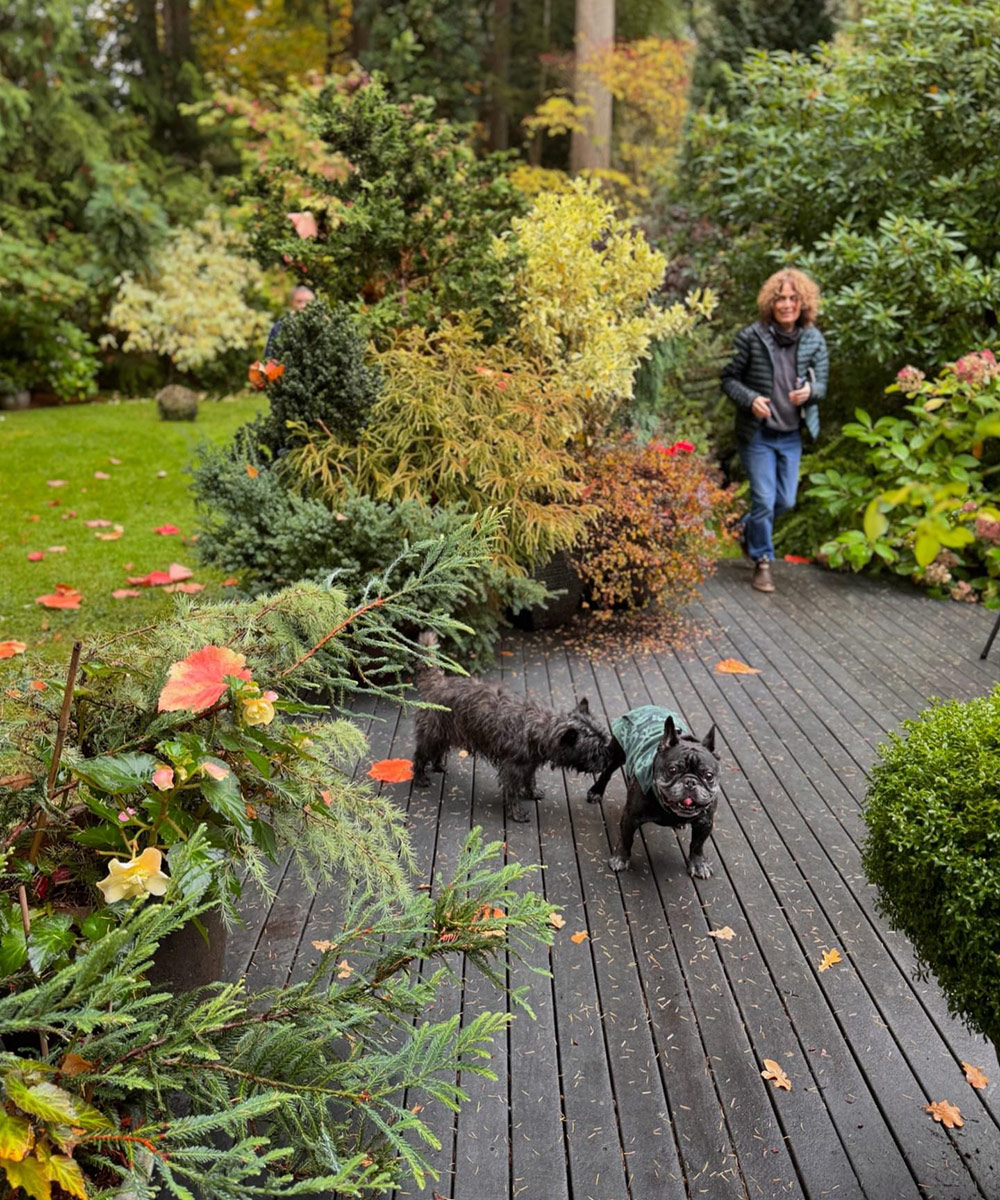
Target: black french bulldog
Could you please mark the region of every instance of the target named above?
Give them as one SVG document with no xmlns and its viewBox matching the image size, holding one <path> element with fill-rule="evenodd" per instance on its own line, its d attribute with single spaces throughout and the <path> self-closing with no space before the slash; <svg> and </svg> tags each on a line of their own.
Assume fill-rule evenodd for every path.
<svg viewBox="0 0 1000 1200">
<path fill-rule="evenodd" d="M 715 724 L 701 742 L 689 732 L 677 714 L 656 706 L 644 706 L 631 710 L 612 724 L 611 765 L 604 771 L 586 797 L 591 804 L 600 800 L 614 771 L 624 765 L 627 783 L 626 805 L 621 820 L 619 842 L 608 862 L 613 871 L 627 870 L 636 829 L 647 821 L 674 828 L 691 825 L 691 842 L 688 868 L 692 877 L 705 879 L 712 875 L 712 868 L 702 852 L 713 826 L 719 791 L 719 761 L 715 751 Z"/>
</svg>

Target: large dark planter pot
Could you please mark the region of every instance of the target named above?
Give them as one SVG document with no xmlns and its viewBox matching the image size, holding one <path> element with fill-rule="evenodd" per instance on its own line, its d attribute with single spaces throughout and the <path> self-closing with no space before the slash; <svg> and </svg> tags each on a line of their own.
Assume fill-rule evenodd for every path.
<svg viewBox="0 0 1000 1200">
<path fill-rule="evenodd" d="M 550 591 L 560 593 L 545 603 L 520 612 L 514 618 L 514 625 L 530 630 L 551 629 L 568 623 L 575 615 L 579 609 L 584 589 L 583 582 L 565 551 L 557 551 L 545 565 L 532 573 L 532 577 L 543 582 Z"/>
<path fill-rule="evenodd" d="M 198 919 L 208 937 L 208 942 L 193 921 L 161 940 L 147 976 L 152 988 L 180 992 L 193 990 L 223 978 L 227 933 L 220 910 L 214 909 L 200 915 Z"/>
</svg>

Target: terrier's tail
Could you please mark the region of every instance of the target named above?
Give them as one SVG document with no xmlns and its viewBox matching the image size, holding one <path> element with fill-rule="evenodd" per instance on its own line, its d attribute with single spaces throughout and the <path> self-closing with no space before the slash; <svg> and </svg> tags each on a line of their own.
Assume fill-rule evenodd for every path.
<svg viewBox="0 0 1000 1200">
<path fill-rule="evenodd" d="M 423 694 L 428 684 L 435 678 L 444 675 L 440 668 L 431 664 L 425 656 L 419 660 L 414 672 L 414 680 L 419 692 Z M 436 650 L 439 646 L 439 641 L 435 633 L 431 630 L 424 630 L 418 637 L 418 643 L 429 651 Z"/>
</svg>

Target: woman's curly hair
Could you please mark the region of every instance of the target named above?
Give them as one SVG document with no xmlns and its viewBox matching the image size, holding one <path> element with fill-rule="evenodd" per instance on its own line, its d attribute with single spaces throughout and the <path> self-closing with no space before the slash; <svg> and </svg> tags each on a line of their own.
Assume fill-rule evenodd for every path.
<svg viewBox="0 0 1000 1200">
<path fill-rule="evenodd" d="M 773 306 L 784 284 L 791 283 L 801 303 L 801 310 L 796 324 L 803 326 L 813 324 L 821 306 L 821 296 L 819 287 L 807 274 L 795 268 L 785 268 L 771 275 L 763 284 L 757 296 L 757 306 L 760 319 L 763 324 L 768 324 L 772 319 Z"/>
</svg>

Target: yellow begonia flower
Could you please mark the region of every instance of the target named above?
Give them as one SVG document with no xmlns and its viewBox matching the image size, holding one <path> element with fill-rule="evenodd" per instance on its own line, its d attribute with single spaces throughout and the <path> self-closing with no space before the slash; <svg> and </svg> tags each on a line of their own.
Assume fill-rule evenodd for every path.
<svg viewBox="0 0 1000 1200">
<path fill-rule="evenodd" d="M 149 846 L 136 858 L 126 863 L 113 858 L 109 865 L 109 875 L 95 885 L 103 892 L 107 904 L 148 894 L 162 896 L 166 890 L 170 879 L 161 870 L 163 856 L 158 849 Z"/>
<path fill-rule="evenodd" d="M 273 704 L 267 698 L 259 698 L 243 700 L 243 717 L 246 724 L 250 726 L 267 725 L 273 721 L 275 714 Z"/>
</svg>

